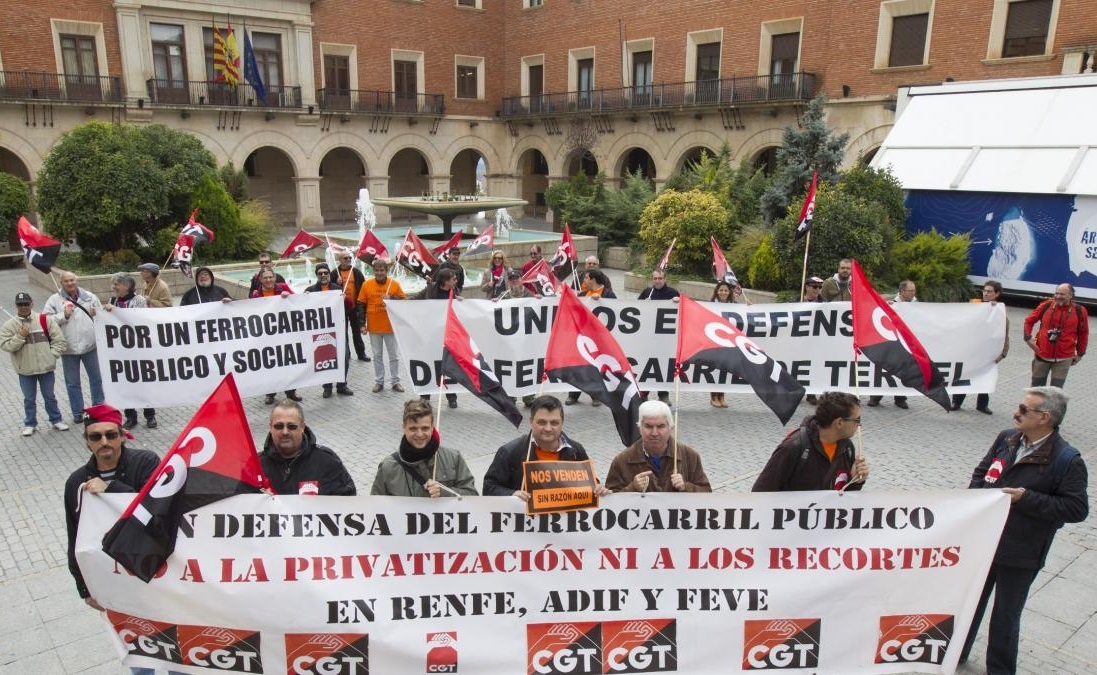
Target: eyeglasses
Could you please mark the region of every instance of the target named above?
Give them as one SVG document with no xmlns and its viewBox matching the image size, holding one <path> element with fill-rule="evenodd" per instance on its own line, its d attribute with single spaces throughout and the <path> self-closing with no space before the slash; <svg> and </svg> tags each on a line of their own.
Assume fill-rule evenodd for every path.
<svg viewBox="0 0 1097 675">
<path fill-rule="evenodd" d="M 318 272 L 317 271 L 318 276 L 328 276 L 331 274 L 327 271 L 322 270 Z"/>
<path fill-rule="evenodd" d="M 22 302 L 18 303 L 15 303 L 17 307 L 30 307 L 32 303 Z"/>
<path fill-rule="evenodd" d="M 259 263 L 261 265 L 270 265 L 272 261 L 268 260 L 260 260 Z"/>
<path fill-rule="evenodd" d="M 861 425 L 862 423 L 862 419 L 861 417 L 857 417 L 855 418 L 842 418 L 843 420 L 851 423 L 857 425 Z"/>
<path fill-rule="evenodd" d="M 295 423 L 276 423 L 272 424 L 272 428 L 278 431 L 287 430 L 291 431 L 295 431 L 301 426 Z"/>
<path fill-rule="evenodd" d="M 107 432 L 91 432 L 86 435 L 87 439 L 92 442 L 98 442 L 105 438 L 109 441 L 117 440 L 122 435 L 116 431 L 109 431 Z"/>
<path fill-rule="evenodd" d="M 1019 404 L 1017 408 L 1021 415 L 1025 415 L 1031 412 L 1040 413 L 1044 413 L 1048 411 L 1046 411 L 1039 409 L 1030 408 L 1023 404 Z"/>
</svg>

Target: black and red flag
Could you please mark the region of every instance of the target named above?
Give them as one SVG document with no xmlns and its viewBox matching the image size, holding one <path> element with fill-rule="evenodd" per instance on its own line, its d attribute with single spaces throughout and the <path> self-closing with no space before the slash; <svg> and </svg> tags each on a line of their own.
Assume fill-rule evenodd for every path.
<svg viewBox="0 0 1097 675">
<path fill-rule="evenodd" d="M 935 368 L 927 352 L 914 334 L 893 309 L 871 286 L 858 262 L 854 259 L 850 287 L 852 303 L 853 343 L 855 354 L 862 354 L 882 371 L 899 379 L 903 385 L 916 390 L 941 405 L 946 411 L 951 409 L 951 401 L 946 389 L 943 375 Z"/>
<path fill-rule="evenodd" d="M 256 493 L 270 485 L 263 473 L 237 388 L 230 372 L 196 412 L 150 478 L 103 539 L 103 551 L 147 584 L 154 577 L 173 552 L 180 522 L 184 513 L 237 494 Z"/>
<path fill-rule="evenodd" d="M 182 273 L 188 277 L 192 277 L 192 268 L 193 252 L 196 241 L 195 236 L 181 233 L 177 237 L 172 253 L 172 266 L 178 268 Z"/>
<path fill-rule="evenodd" d="M 470 242 L 465 251 L 465 256 L 481 253 L 491 252 L 494 248 L 494 226 L 488 224 L 482 232 L 480 232 L 474 240 Z"/>
<path fill-rule="evenodd" d="M 46 235 L 27 220 L 24 216 L 20 216 L 17 226 L 19 240 L 27 262 L 44 273 L 49 274 L 60 252 L 61 242 Z"/>
<path fill-rule="evenodd" d="M 639 438 L 637 422 L 639 403 L 639 388 L 629 362 L 620 346 L 606 327 L 577 296 L 569 286 L 563 284 L 558 309 L 546 348 L 545 365 L 546 376 L 571 385 L 606 405 L 611 410 L 619 436 L 623 444 L 630 445 Z"/>
<path fill-rule="evenodd" d="M 548 262 L 548 266 L 557 277 L 560 280 L 566 279 L 575 269 L 575 263 L 577 260 L 577 254 L 573 242 L 569 224 L 565 224 L 565 227 L 560 244 L 552 257 Z"/>
<path fill-rule="evenodd" d="M 215 240 L 213 231 L 195 220 L 198 211 L 196 207 L 192 212 L 186 225 L 184 225 L 181 231 L 181 235 L 186 235 L 193 236 L 195 243 L 211 243 Z"/>
<path fill-rule="evenodd" d="M 744 379 L 752 388 L 756 394 L 778 417 L 784 425 L 792 416 L 805 394 L 805 390 L 780 363 L 771 358 L 753 341 L 732 324 L 683 294 L 679 300 L 678 335 L 676 358 L 680 377 L 682 370 L 690 366 L 699 365 L 730 373 Z"/>
<path fill-rule="evenodd" d="M 718 243 L 714 237 L 710 237 L 710 241 L 713 253 L 713 261 L 712 268 L 715 281 L 728 281 L 729 283 L 738 284 L 737 279 L 735 274 L 727 260 L 725 255 Z"/>
<path fill-rule="evenodd" d="M 432 249 L 433 254 L 438 257 L 445 257 L 451 249 L 459 247 L 463 235 L 463 231 L 457 231 L 448 241 Z"/>
<path fill-rule="evenodd" d="M 415 232 L 409 228 L 397 254 L 396 262 L 412 273 L 424 278 L 432 276 L 438 265 L 438 261 Z"/>
<path fill-rule="evenodd" d="M 524 418 L 493 372 L 478 347 L 456 315 L 453 306 L 452 292 L 447 307 L 441 367 L 442 374 L 469 390 L 485 403 L 502 414 L 517 428 Z"/>
<path fill-rule="evenodd" d="M 810 230 L 812 225 L 813 215 L 815 209 L 818 178 L 817 172 L 813 172 L 813 176 L 810 188 L 805 198 L 798 222 L 794 239 L 797 240 L 805 236 Z"/>
<path fill-rule="evenodd" d="M 541 259 L 524 274 L 521 279 L 522 284 L 538 295 L 545 297 L 558 295 L 561 284 L 554 274 L 553 275 L 544 259 Z"/>
<path fill-rule="evenodd" d="M 324 241 L 314 235 L 303 230 L 300 230 L 281 255 L 280 259 L 293 257 L 297 257 L 308 251 L 324 245 Z"/>
<path fill-rule="evenodd" d="M 367 265 L 372 266 L 373 262 L 378 258 L 389 258 L 389 251 L 372 230 L 367 229 L 358 247 L 357 258 L 361 260 Z"/>
<path fill-rule="evenodd" d="M 669 264 L 670 257 L 676 242 L 676 238 L 674 238 L 660 259 L 655 269 L 664 271 L 665 272 Z"/>
</svg>

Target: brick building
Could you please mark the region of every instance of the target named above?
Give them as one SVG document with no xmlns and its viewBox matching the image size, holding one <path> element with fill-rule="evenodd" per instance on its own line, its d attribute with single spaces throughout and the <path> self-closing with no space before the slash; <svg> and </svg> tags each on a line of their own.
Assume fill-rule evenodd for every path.
<svg viewBox="0 0 1097 675">
<path fill-rule="evenodd" d="M 27 0 L 0 3 L 0 169 L 32 180 L 59 135 L 90 118 L 135 124 L 158 123 L 195 134 L 222 164 L 230 161 L 248 170 L 253 195 L 268 199 L 281 220 L 309 226 L 351 219 L 358 188 L 367 187 L 375 197 L 474 192 L 481 160 L 488 195 L 521 197 L 540 210 L 545 187 L 579 171 L 603 170 L 613 178 L 638 167 L 658 185 L 699 152 L 729 144 L 737 161 L 770 163 L 784 127 L 795 123 L 807 100 L 820 91 L 827 96 L 830 124 L 851 136 L 846 163 L 864 160 L 881 144 L 893 122 L 896 92 L 902 85 L 1075 73 L 1093 69 L 1097 32 L 1089 19 L 1095 4 L 1073 0 L 847 0 L 843 2 L 690 0 L 650 3 L 608 0 L 236 0 L 230 4 L 197 0 Z M 242 51 L 247 30 L 265 88 L 213 83 L 214 31 L 231 23 Z M 590 136 L 590 152 L 577 156 L 568 140 L 576 134 Z M 402 216 L 378 209 L 379 221 Z"/>
</svg>

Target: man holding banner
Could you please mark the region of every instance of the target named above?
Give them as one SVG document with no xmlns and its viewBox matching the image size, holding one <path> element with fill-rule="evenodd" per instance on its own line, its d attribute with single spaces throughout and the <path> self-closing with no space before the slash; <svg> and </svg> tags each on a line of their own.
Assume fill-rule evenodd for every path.
<svg viewBox="0 0 1097 675">
<path fill-rule="evenodd" d="M 699 452 L 676 441 L 673 417 L 670 407 L 662 401 L 645 401 L 639 405 L 639 424 L 641 439 L 618 454 L 611 464 L 605 483 L 607 489 L 617 492 L 623 491 L 634 492 L 711 492 L 711 486 L 703 468 Z"/>
</svg>

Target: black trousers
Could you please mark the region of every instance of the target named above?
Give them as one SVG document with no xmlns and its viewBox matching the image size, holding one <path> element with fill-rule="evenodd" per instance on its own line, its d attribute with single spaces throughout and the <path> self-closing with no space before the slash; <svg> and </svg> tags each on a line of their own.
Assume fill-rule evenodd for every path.
<svg viewBox="0 0 1097 675">
<path fill-rule="evenodd" d="M 986 663 L 987 675 L 1013 675 L 1016 671 L 1021 617 L 1030 587 L 1036 576 L 1038 570 L 1018 568 L 992 563 L 960 657 L 960 663 L 965 662 L 969 655 L 992 592 L 994 593 L 994 602 L 990 617 Z"/>
</svg>

